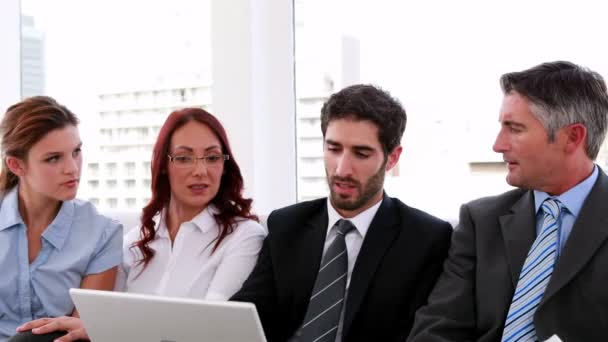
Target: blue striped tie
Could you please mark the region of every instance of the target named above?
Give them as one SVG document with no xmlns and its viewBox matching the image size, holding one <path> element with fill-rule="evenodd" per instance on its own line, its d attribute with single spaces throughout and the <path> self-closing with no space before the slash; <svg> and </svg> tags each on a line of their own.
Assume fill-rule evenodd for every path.
<svg viewBox="0 0 608 342">
<path fill-rule="evenodd" d="M 506 320 L 501 342 L 508 342 L 537 341 L 536 331 L 534 326 L 533 317 L 549 282 L 556 262 L 559 225 L 558 219 L 562 209 L 562 205 L 557 199 L 549 198 L 543 202 L 541 207 L 544 213 L 541 232 L 532 245 L 522 268 L 517 285 Z"/>
</svg>

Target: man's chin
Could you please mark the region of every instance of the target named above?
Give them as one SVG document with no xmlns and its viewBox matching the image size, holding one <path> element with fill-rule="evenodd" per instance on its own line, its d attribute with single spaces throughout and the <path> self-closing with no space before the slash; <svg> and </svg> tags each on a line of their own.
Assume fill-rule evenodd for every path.
<svg viewBox="0 0 608 342">
<path fill-rule="evenodd" d="M 519 179 L 516 175 L 512 174 L 507 174 L 506 179 L 507 184 L 514 187 L 522 187 L 522 184 L 521 179 Z"/>
<path fill-rule="evenodd" d="M 333 206 L 337 209 L 344 210 L 353 210 L 358 209 L 359 205 L 359 203 L 354 198 L 353 200 L 351 196 L 344 196 L 332 193 L 331 196 L 331 202 Z"/>
</svg>

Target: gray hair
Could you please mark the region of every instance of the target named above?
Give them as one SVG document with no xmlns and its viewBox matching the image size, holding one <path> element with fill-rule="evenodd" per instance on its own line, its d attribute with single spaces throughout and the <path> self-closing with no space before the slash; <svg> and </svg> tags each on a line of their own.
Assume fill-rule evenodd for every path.
<svg viewBox="0 0 608 342">
<path fill-rule="evenodd" d="M 500 83 L 504 94 L 515 92 L 525 97 L 532 103 L 531 110 L 547 131 L 550 143 L 554 141 L 558 130 L 570 124 L 579 123 L 587 128 L 586 153 L 590 159 L 595 160 L 606 134 L 608 123 L 608 94 L 606 84 L 602 76 L 598 73 L 564 60 L 555 62 L 544 63 L 523 71 L 508 73 L 501 76 Z"/>
</svg>

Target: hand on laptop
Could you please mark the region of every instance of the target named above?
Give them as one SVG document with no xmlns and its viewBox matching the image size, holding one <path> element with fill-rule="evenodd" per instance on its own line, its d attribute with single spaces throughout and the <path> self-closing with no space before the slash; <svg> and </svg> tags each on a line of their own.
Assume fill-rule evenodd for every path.
<svg viewBox="0 0 608 342">
<path fill-rule="evenodd" d="M 55 340 L 55 342 L 70 342 L 82 339 L 88 340 L 89 338 L 82 322 L 79 318 L 75 317 L 61 316 L 63 317 L 37 319 L 24 324 L 17 328 L 18 333 L 31 330 L 33 334 L 44 334 L 59 331 L 66 331 L 67 334 Z"/>
</svg>

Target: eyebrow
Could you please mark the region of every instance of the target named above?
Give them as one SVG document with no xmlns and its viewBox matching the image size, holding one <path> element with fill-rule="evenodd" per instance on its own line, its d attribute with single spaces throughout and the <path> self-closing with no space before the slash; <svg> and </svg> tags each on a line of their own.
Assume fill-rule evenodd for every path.
<svg viewBox="0 0 608 342">
<path fill-rule="evenodd" d="M 352 148 L 358 151 L 365 151 L 374 152 L 375 150 L 375 149 L 369 146 L 363 145 L 357 145 Z"/>
<path fill-rule="evenodd" d="M 194 152 L 194 150 L 192 147 L 181 145 L 177 145 L 179 146 L 174 147 L 173 150 L 178 150 L 180 149 L 185 150 L 189 152 Z M 205 151 L 211 151 L 209 150 L 220 149 L 221 151 L 221 147 L 217 145 L 213 145 L 206 148 L 205 147 Z"/>
<path fill-rule="evenodd" d="M 43 153 L 43 158 L 55 155 L 60 155 L 64 153 L 60 151 L 50 151 L 52 152 L 48 152 L 44 154 Z M 81 148 L 83 144 L 81 141 L 73 150 L 75 150 Z"/>
<path fill-rule="evenodd" d="M 352 147 L 354 150 L 361 151 L 370 151 L 372 152 L 376 150 L 372 147 L 367 145 L 355 145 Z M 325 142 L 327 144 L 335 146 L 341 146 L 343 145 L 339 143 L 330 139 L 326 139 Z"/>
</svg>

